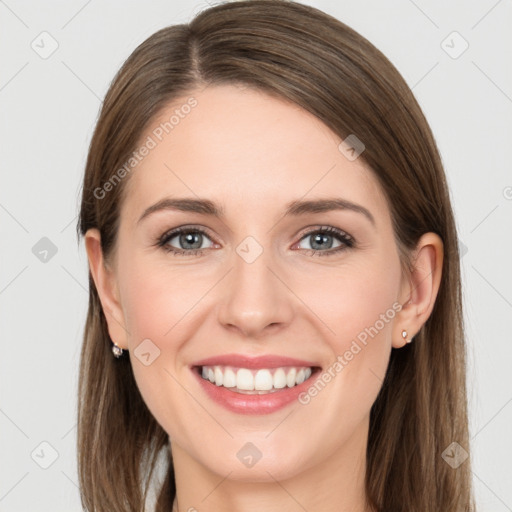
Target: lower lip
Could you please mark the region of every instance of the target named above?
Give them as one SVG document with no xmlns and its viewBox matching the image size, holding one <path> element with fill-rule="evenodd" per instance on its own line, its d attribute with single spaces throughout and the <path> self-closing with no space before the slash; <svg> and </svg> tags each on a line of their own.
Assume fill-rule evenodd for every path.
<svg viewBox="0 0 512 512">
<path fill-rule="evenodd" d="M 310 377 L 302 383 L 291 388 L 284 388 L 279 391 L 260 395 L 256 394 L 254 395 L 238 393 L 230 390 L 222 386 L 218 386 L 203 378 L 198 372 L 197 368 L 192 368 L 192 371 L 208 396 L 214 401 L 220 405 L 233 412 L 246 415 L 255 415 L 270 414 L 283 408 L 298 399 L 299 395 L 311 386 L 314 378 L 320 370 L 316 368 Z"/>
</svg>

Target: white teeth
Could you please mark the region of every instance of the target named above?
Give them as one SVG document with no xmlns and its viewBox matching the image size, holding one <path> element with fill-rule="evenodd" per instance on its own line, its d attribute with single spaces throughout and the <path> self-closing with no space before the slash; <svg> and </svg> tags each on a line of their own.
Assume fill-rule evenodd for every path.
<svg viewBox="0 0 512 512">
<path fill-rule="evenodd" d="M 282 368 L 278 368 L 275 372 L 273 378 L 273 386 L 277 389 L 281 389 L 285 387 L 287 382 L 286 378 L 286 374 Z"/>
<path fill-rule="evenodd" d="M 218 386 L 222 386 L 237 392 L 252 392 L 255 394 L 263 394 L 266 392 L 274 392 L 280 389 L 293 387 L 302 383 L 312 375 L 312 369 L 308 367 L 286 367 L 267 369 L 257 369 L 238 368 L 223 366 L 203 366 L 201 373 L 203 378 Z"/>
<path fill-rule="evenodd" d="M 269 370 L 261 369 L 256 374 L 254 381 L 254 390 L 268 390 L 272 389 L 273 385 L 273 378 Z"/>
<path fill-rule="evenodd" d="M 215 379 L 215 383 L 218 387 L 219 386 L 223 385 L 223 374 L 222 370 L 218 367 L 215 367 L 214 372 Z"/>
<path fill-rule="evenodd" d="M 236 378 L 237 376 L 237 383 L 236 387 L 242 390 L 254 390 L 254 379 L 253 375 L 251 371 L 247 369 L 242 368 L 237 371 Z"/>
<path fill-rule="evenodd" d="M 296 382 L 296 372 L 297 374 L 296 368 L 292 368 L 288 373 L 286 378 L 288 387 L 292 387 L 295 386 Z"/>
<path fill-rule="evenodd" d="M 237 383 L 237 378 L 234 371 L 230 368 L 226 368 L 224 372 L 223 381 L 223 386 L 228 387 L 236 387 Z"/>
</svg>

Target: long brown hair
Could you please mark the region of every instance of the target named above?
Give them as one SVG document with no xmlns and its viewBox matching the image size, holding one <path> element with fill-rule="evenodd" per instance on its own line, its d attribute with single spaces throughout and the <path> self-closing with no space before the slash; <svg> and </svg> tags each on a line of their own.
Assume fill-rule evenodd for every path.
<svg viewBox="0 0 512 512">
<path fill-rule="evenodd" d="M 90 227 L 100 229 L 103 254 L 107 260 L 115 246 L 122 195 L 128 176 L 102 195 L 97 192 L 129 158 L 148 125 L 170 101 L 208 84 L 243 84 L 290 101 L 312 113 L 343 139 L 353 133 L 366 145 L 362 157 L 378 179 L 388 201 L 403 269 L 410 268 L 409 255 L 423 233 L 436 232 L 444 242 L 443 278 L 432 314 L 411 344 L 392 352 L 384 384 L 371 410 L 367 457 L 366 490 L 369 504 L 380 512 L 465 512 L 474 511 L 469 458 L 456 469 L 443 460 L 443 451 L 454 441 L 469 452 L 464 331 L 457 233 L 444 171 L 433 135 L 409 87 L 389 60 L 366 39 L 336 19 L 312 7 L 286 0 L 254 0 L 223 3 L 200 12 L 190 23 L 160 29 L 136 48 L 116 75 L 106 95 L 87 156 L 78 229 L 82 237 Z M 147 409 L 135 382 L 128 356 L 114 359 L 106 321 L 93 279 L 89 273 L 89 305 L 80 364 L 78 418 L 78 468 L 82 503 L 88 511 L 142 511 L 159 454 L 165 453 L 166 475 L 157 492 L 157 511 L 170 511 L 175 494 L 174 473 L 167 434 Z"/>
</svg>

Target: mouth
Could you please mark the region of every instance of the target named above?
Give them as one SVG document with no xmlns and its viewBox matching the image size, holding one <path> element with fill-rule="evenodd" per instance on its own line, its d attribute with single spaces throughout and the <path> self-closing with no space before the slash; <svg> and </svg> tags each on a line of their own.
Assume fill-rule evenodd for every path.
<svg viewBox="0 0 512 512">
<path fill-rule="evenodd" d="M 318 362 L 270 354 L 256 356 L 232 353 L 211 357 L 195 362 L 190 368 L 202 391 L 206 397 L 227 410 L 242 415 L 263 415 L 273 413 L 298 401 L 300 396 L 309 388 L 322 369 Z"/>
<path fill-rule="evenodd" d="M 264 395 L 281 392 L 301 385 L 316 375 L 322 369 L 318 366 L 286 366 L 270 368 L 249 368 L 226 365 L 198 365 L 191 368 L 204 380 L 216 386 L 224 388 L 235 393 L 247 395 Z"/>
</svg>

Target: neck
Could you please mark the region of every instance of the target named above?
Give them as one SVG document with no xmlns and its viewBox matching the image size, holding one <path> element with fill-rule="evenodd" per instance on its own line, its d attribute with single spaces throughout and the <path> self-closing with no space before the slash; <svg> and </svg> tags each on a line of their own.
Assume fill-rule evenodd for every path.
<svg viewBox="0 0 512 512">
<path fill-rule="evenodd" d="M 223 512 L 227 510 L 235 510 L 239 512 L 300 512 L 318 510 L 325 512 L 373 512 L 366 505 L 365 494 L 366 451 L 368 428 L 368 423 L 359 427 L 354 436 L 321 462 L 278 482 L 268 471 L 268 480 L 255 482 L 229 479 L 229 470 L 225 476 L 213 472 L 193 458 L 177 444 L 171 442 L 177 492 L 172 512 Z"/>
</svg>

